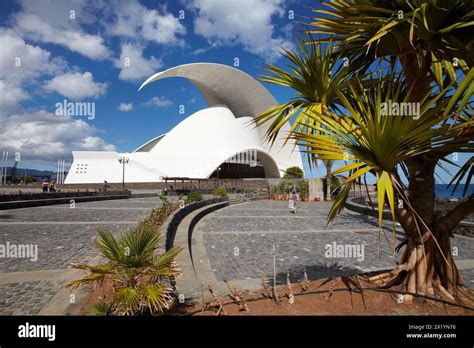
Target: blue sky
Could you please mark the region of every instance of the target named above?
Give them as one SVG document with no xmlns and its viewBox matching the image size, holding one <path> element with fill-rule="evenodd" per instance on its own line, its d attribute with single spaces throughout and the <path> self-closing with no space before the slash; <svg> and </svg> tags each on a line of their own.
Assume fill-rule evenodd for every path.
<svg viewBox="0 0 474 348">
<path fill-rule="evenodd" d="M 71 163 L 71 150 L 109 150 L 129 152 L 156 136 L 166 132 L 186 117 L 206 106 L 203 99 L 191 83 L 182 79 L 168 79 L 153 84 L 138 92 L 138 88 L 148 76 L 176 65 L 195 62 L 212 62 L 233 65 L 236 57 L 239 61 L 239 68 L 254 77 L 263 72 L 262 67 L 267 63 L 285 66 L 280 54 L 282 47 L 290 47 L 295 41 L 295 30 L 302 29 L 290 16 L 307 16 L 311 14 L 305 6 L 319 6 L 318 1 L 276 0 L 238 0 L 147 1 L 143 0 L 108 1 L 78 0 L 0 0 L 0 45 L 2 52 L 0 59 L 0 150 L 22 153 L 19 167 L 55 169 L 57 160 L 63 159 Z M 55 116 L 56 104 L 64 101 L 95 102 L 95 119 L 89 119 L 84 116 Z M 279 102 L 285 102 L 294 94 L 290 89 L 265 85 Z M 308 176 L 321 176 L 325 169 L 316 170 Z M 179 114 L 179 105 L 185 105 L 185 114 Z M 465 162 L 466 156 L 460 155 L 460 162 Z M 131 65 L 123 66 L 127 58 Z"/>
</svg>

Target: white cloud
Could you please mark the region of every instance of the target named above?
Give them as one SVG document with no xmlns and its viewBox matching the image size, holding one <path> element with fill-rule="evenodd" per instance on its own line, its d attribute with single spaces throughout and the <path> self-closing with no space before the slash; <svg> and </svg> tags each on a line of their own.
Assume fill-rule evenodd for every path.
<svg viewBox="0 0 474 348">
<path fill-rule="evenodd" d="M 44 0 L 40 1 L 28 0 L 21 0 L 22 10 L 14 16 L 15 29 L 28 38 L 36 41 L 55 44 L 63 46 L 73 51 L 95 60 L 104 59 L 108 57 L 110 53 L 104 42 L 104 39 L 99 35 L 92 35 L 85 32 L 82 28 L 83 23 L 87 24 L 93 17 L 90 12 L 91 4 L 86 1 L 76 0 L 69 2 L 61 0 Z M 71 18 L 71 11 L 74 11 L 75 18 Z"/>
<path fill-rule="evenodd" d="M 210 49 L 208 48 L 199 48 L 195 50 L 191 53 L 194 55 L 199 55 L 205 53 Z"/>
<path fill-rule="evenodd" d="M 122 1 L 114 2 L 110 10 L 113 12 L 112 19 L 105 24 L 106 31 L 110 35 L 144 40 L 153 42 L 160 44 L 183 45 L 184 41 L 178 37 L 186 33 L 186 29 L 177 17 L 167 11 L 166 7 L 162 7 L 158 10 L 152 10 L 145 7 L 135 0 Z"/>
<path fill-rule="evenodd" d="M 107 84 L 103 83 L 95 82 L 92 73 L 88 72 L 80 73 L 79 71 L 74 73 L 66 73 L 56 76 L 51 80 L 46 82 L 45 89 L 57 92 L 66 97 L 76 101 L 86 98 L 93 98 L 95 99 L 105 94 L 107 89 Z"/>
<path fill-rule="evenodd" d="M 149 106 L 164 107 L 168 107 L 174 104 L 173 103 L 171 100 L 167 99 L 164 97 L 159 97 L 155 96 L 148 101 L 142 104 L 144 106 Z"/>
<path fill-rule="evenodd" d="M 21 101 L 29 98 L 29 94 L 24 89 L 23 84 L 35 84 L 35 79 L 43 75 L 51 75 L 60 72 L 65 68 L 66 64 L 63 59 L 52 59 L 50 52 L 39 47 L 28 44 L 12 30 L 0 28 L 0 47 L 2 52 L 0 55 L 0 116 L 12 112 L 17 111 L 18 105 Z"/>
<path fill-rule="evenodd" d="M 115 60 L 115 66 L 121 70 L 119 76 L 120 79 L 127 81 L 136 81 L 150 76 L 163 66 L 162 61 L 152 56 L 148 59 L 143 57 L 143 49 L 141 46 L 129 43 L 124 43 L 121 47 L 121 54 L 119 59 Z"/>
<path fill-rule="evenodd" d="M 37 46 L 28 44 L 12 30 L 0 28 L 0 45 L 2 53 L 0 55 L 0 79 L 22 80 L 32 78 L 44 74 L 51 74 L 64 67 L 65 63 L 61 59 L 52 60 L 50 52 Z"/>
<path fill-rule="evenodd" d="M 18 103 L 24 100 L 29 98 L 29 95 L 20 87 L 8 86 L 6 82 L 0 79 L 0 115 L 6 112 L 11 112 L 17 109 Z"/>
<path fill-rule="evenodd" d="M 272 22 L 272 16 L 283 16 L 284 12 L 283 6 L 283 0 L 250 0 L 232 1 L 210 0 L 193 0 L 192 7 L 198 11 L 194 24 L 195 33 L 208 39 L 211 44 L 216 45 L 226 45 L 241 44 L 245 50 L 258 55 L 270 62 L 274 61 L 279 58 L 282 47 L 289 48 L 292 44 L 284 38 L 275 36 L 274 29 Z"/>
<path fill-rule="evenodd" d="M 119 108 L 118 106 L 118 110 L 125 112 L 127 112 L 133 110 L 133 103 L 120 103 Z"/>
<path fill-rule="evenodd" d="M 177 39 L 177 35 L 183 35 L 186 31 L 184 26 L 180 23 L 178 19 L 171 14 L 160 15 L 157 11 L 154 10 L 150 11 L 146 11 L 143 20 L 142 34 L 144 38 L 150 41 L 153 41 L 159 44 L 181 44 L 182 40 Z"/>
<path fill-rule="evenodd" d="M 116 151 L 115 146 L 107 143 L 101 138 L 96 136 L 97 130 L 82 119 L 76 119 L 66 116 L 57 116 L 51 113 L 42 110 L 40 111 L 15 114 L 0 122 L 0 148 L 13 152 L 20 152 L 23 160 L 55 161 L 59 158 L 70 157 L 73 150 L 80 150 L 89 151 L 93 150 Z"/>
</svg>

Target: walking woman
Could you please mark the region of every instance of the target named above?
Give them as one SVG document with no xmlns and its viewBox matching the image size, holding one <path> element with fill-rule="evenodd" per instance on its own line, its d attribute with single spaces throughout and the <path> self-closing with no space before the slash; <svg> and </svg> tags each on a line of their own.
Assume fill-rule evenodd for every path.
<svg viewBox="0 0 474 348">
<path fill-rule="evenodd" d="M 295 189 L 293 189 L 291 193 L 289 205 L 290 210 L 295 214 L 296 214 L 297 206 L 298 201 L 299 203 L 299 198 L 297 193 Z"/>
</svg>

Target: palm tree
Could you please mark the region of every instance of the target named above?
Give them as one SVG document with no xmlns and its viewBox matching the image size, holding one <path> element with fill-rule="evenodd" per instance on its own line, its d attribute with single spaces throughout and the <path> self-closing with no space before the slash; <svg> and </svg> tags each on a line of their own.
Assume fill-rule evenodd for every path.
<svg viewBox="0 0 474 348">
<path fill-rule="evenodd" d="M 470 33 L 474 24 L 474 10 L 472 2 L 457 0 L 405 0 L 401 1 L 357 0 L 335 0 L 325 3 L 329 9 L 314 10 L 323 15 L 312 20 L 310 34 L 326 34 L 321 38 L 308 43 L 311 47 L 327 43 L 329 47 L 336 44 L 337 50 L 328 52 L 334 60 L 344 60 L 350 67 L 340 79 L 349 83 L 331 86 L 332 101 L 339 106 L 323 110 L 305 97 L 315 87 L 300 77 L 307 66 L 304 61 L 294 59 L 295 54 L 285 53 L 292 65 L 290 73 L 272 68 L 273 77 L 265 81 L 291 87 L 299 92 L 292 102 L 305 107 L 296 118 L 289 138 L 295 138 L 313 158 L 324 160 L 345 160 L 346 165 L 331 174 L 350 172 L 328 216 L 331 220 L 342 210 L 350 190 L 351 183 L 371 173 L 376 176 L 378 193 L 379 223 L 382 224 L 382 208 L 387 201 L 393 217 L 401 224 L 406 236 L 406 247 L 399 266 L 392 272 L 380 275 L 372 279 L 385 286 L 404 281 L 410 293 L 431 294 L 435 292 L 451 299 L 455 298 L 462 281 L 452 257 L 449 238 L 460 221 L 474 210 L 474 195 L 440 218 L 435 211 L 434 175 L 436 166 L 442 166 L 442 161 L 449 162 L 447 156 L 455 152 L 474 153 L 474 123 L 470 101 L 474 89 L 472 64 L 474 60 L 473 37 Z M 392 105 L 415 105 L 419 107 L 416 117 L 388 117 L 381 106 Z M 267 111 L 258 120 L 275 120 L 268 137 L 275 138 L 279 128 L 276 120 L 286 113 L 286 104 Z M 465 165 L 457 176 L 458 179 L 470 169 Z M 378 73 L 378 77 L 363 75 L 370 71 Z M 407 177 L 408 187 L 403 183 L 400 173 Z M 412 300 L 410 294 L 404 299 Z"/>
<path fill-rule="evenodd" d="M 161 314 L 164 310 L 169 309 L 173 301 L 174 290 L 172 286 L 174 277 L 180 274 L 180 269 L 174 261 L 175 257 L 179 254 L 181 248 L 173 247 L 161 255 L 156 253 L 162 236 L 155 223 L 164 221 L 163 217 L 168 216 L 175 206 L 171 204 L 166 204 L 155 210 L 150 218 L 141 223 L 136 227 L 117 238 L 108 230 L 99 230 L 95 243 L 101 254 L 109 261 L 105 264 L 100 265 L 73 264 L 74 268 L 86 270 L 90 273 L 82 278 L 71 282 L 68 286 L 78 286 L 88 284 L 101 284 L 106 281 L 110 281 L 114 292 L 108 300 L 104 300 L 92 308 L 92 313 L 104 315 L 122 315 Z"/>
<path fill-rule="evenodd" d="M 324 49 L 312 40 L 312 36 L 308 33 L 309 42 L 298 40 L 298 52 L 285 51 L 285 55 L 292 67 L 290 73 L 270 64 L 264 68 L 269 74 L 261 75 L 261 81 L 293 88 L 298 92 L 289 102 L 269 109 L 256 119 L 256 125 L 271 122 L 266 134 L 270 140 L 274 142 L 282 125 L 294 118 L 293 125 L 290 130 L 290 134 L 296 132 L 308 132 L 312 134 L 319 134 L 324 133 L 324 129 L 319 129 L 317 124 L 312 123 L 313 119 L 307 116 L 309 110 L 326 113 L 330 110 L 338 110 L 338 97 L 336 93 L 337 89 L 347 85 L 353 70 L 351 66 L 336 65 L 336 59 L 331 55 L 332 47 L 330 43 Z M 310 166 L 316 164 L 309 150 L 308 157 Z"/>
<path fill-rule="evenodd" d="M 276 138 L 281 125 L 289 121 L 294 117 L 294 121 L 289 133 L 325 134 L 326 128 L 320 124 L 314 118 L 307 116 L 316 112 L 328 113 L 339 110 L 340 106 L 336 91 L 347 87 L 351 75 L 355 72 L 352 66 L 346 66 L 342 64 L 337 64 L 337 59 L 332 53 L 333 47 L 330 43 L 323 49 L 321 45 L 315 43 L 310 33 L 307 32 L 307 43 L 302 39 L 298 41 L 298 52 L 285 51 L 285 56 L 292 65 L 291 72 L 287 72 L 273 65 L 269 65 L 264 68 L 269 74 L 261 76 L 261 81 L 291 87 L 299 92 L 289 102 L 270 109 L 255 120 L 259 124 L 271 121 L 271 124 L 267 131 L 267 135 L 273 143 Z M 334 161 L 327 159 L 322 159 L 326 170 L 326 189 L 325 196 L 328 201 L 332 198 L 330 192 L 331 186 L 331 169 Z M 316 158 L 309 147 L 306 152 L 310 168 L 317 165 Z"/>
<path fill-rule="evenodd" d="M 326 186 L 325 199 L 330 202 L 331 198 L 332 174 L 331 174 L 334 161 L 333 160 L 325 159 L 323 162 L 326 169 L 326 174 L 325 178 L 326 182 Z"/>
</svg>

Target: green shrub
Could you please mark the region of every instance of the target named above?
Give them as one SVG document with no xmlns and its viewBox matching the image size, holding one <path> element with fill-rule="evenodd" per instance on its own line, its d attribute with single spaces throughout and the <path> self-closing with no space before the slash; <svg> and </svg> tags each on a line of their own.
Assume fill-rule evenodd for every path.
<svg viewBox="0 0 474 348">
<path fill-rule="evenodd" d="M 194 202 L 203 200 L 203 197 L 201 193 L 192 191 L 193 192 L 189 192 L 188 196 L 187 194 L 186 204 L 188 204 Z"/>
<path fill-rule="evenodd" d="M 26 176 L 24 179 L 24 183 L 27 184 L 35 182 L 37 182 L 37 179 L 33 177 L 29 176 Z"/>
<path fill-rule="evenodd" d="M 162 203 L 158 208 L 154 208 L 151 213 L 149 217 L 144 220 L 144 222 L 153 226 L 158 227 L 162 225 L 170 214 L 178 208 L 178 206 L 176 203 L 172 203 L 164 196 L 160 196 Z"/>
<path fill-rule="evenodd" d="M 339 187 L 341 184 L 341 183 L 338 177 L 336 176 L 331 176 L 331 190 L 332 192 L 339 188 Z"/>
<path fill-rule="evenodd" d="M 71 282 L 68 287 L 92 284 L 101 284 L 106 281 L 110 283 L 113 289 L 112 294 L 103 298 L 102 302 L 94 306 L 91 312 L 97 315 L 129 315 L 160 314 L 172 305 L 174 291 L 171 285 L 174 277 L 180 274 L 180 269 L 174 260 L 181 250 L 181 248 L 174 247 L 162 254 L 157 254 L 157 250 L 161 245 L 160 241 L 162 236 L 159 228 L 163 222 L 173 210 L 176 205 L 172 204 L 163 204 L 161 207 L 154 209 L 150 217 L 131 230 L 118 237 L 109 230 L 103 229 L 98 231 L 98 236 L 95 243 L 99 251 L 108 261 L 101 265 L 73 264 L 73 268 L 85 270 L 89 272 L 85 277 Z"/>
<path fill-rule="evenodd" d="M 299 181 L 297 185 L 298 185 L 300 192 L 299 190 L 300 195 L 302 198 L 306 198 L 309 197 L 309 182 L 306 180 L 301 180 L 303 181 Z"/>
<path fill-rule="evenodd" d="M 218 196 L 223 197 L 227 196 L 227 192 L 225 188 L 221 187 L 216 187 L 218 188 L 214 188 L 212 192 L 214 196 Z"/>
<path fill-rule="evenodd" d="M 304 177 L 304 173 L 302 169 L 297 166 L 293 166 L 295 167 L 290 167 L 286 169 L 284 174 L 283 177 L 285 179 L 300 179 Z"/>
<path fill-rule="evenodd" d="M 280 180 L 276 188 L 276 192 L 280 195 L 288 195 L 289 185 L 288 181 L 284 180 Z"/>
</svg>

